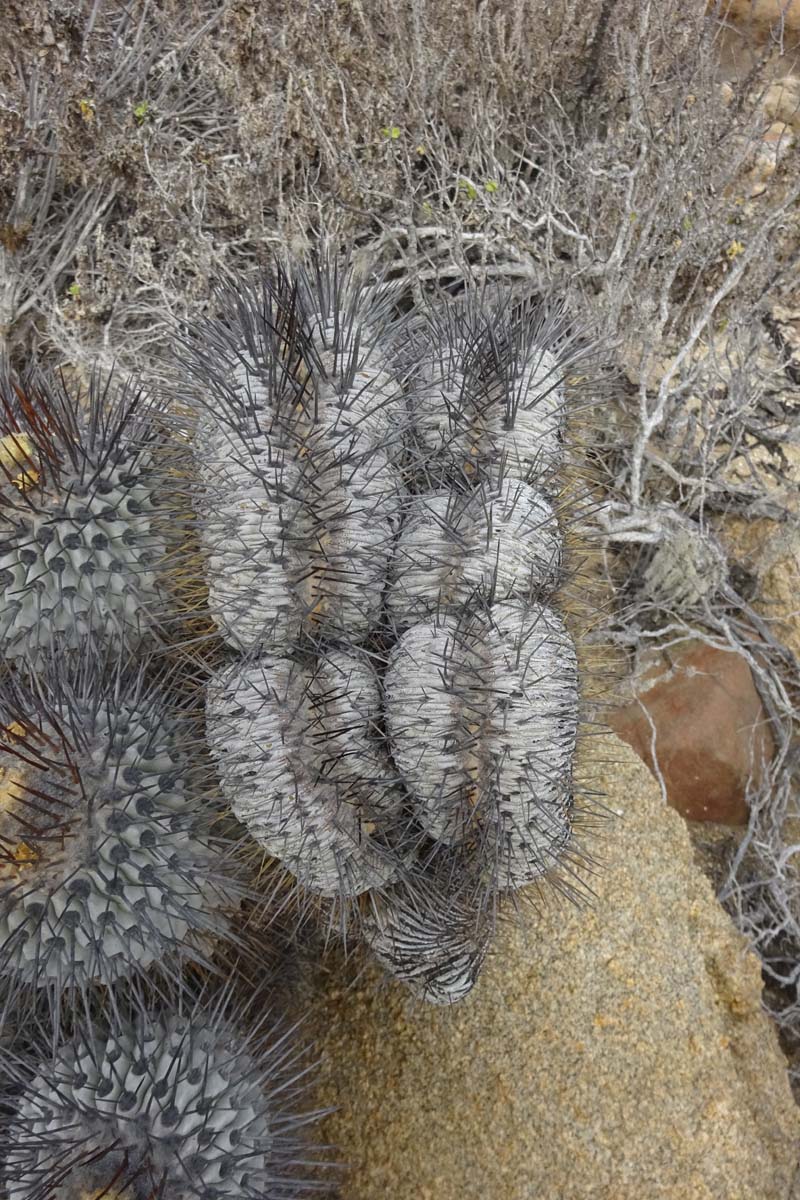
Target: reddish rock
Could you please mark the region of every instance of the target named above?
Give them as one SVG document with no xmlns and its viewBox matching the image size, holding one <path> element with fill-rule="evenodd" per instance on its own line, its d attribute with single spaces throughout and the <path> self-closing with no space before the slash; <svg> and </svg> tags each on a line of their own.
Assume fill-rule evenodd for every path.
<svg viewBox="0 0 800 1200">
<path fill-rule="evenodd" d="M 760 780 L 775 748 L 765 713 L 747 661 L 736 652 L 719 650 L 693 639 L 649 656 L 634 684 L 635 702 L 612 711 L 607 721 L 622 739 L 627 741 L 656 775 L 652 745 L 670 804 L 689 819 L 736 825 L 747 821 L 746 787 L 751 770 L 755 781 Z"/>
</svg>

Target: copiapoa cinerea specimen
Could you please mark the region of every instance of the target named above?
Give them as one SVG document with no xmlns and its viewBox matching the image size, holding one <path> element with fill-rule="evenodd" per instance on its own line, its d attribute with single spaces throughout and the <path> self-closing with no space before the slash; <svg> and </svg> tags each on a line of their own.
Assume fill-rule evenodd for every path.
<svg viewBox="0 0 800 1200">
<path fill-rule="evenodd" d="M 380 618 L 388 565 L 400 521 L 402 433 L 406 400 L 392 362 L 388 295 L 364 312 L 364 296 L 350 273 L 331 271 L 292 284 L 286 276 L 222 293 L 220 318 L 198 331 L 189 368 L 195 381 L 197 501 L 211 611 L 225 640 L 237 650 L 288 648 L 308 633 L 354 643 L 366 638 Z"/>
<path fill-rule="evenodd" d="M 431 1002 L 447 1003 L 467 994 L 489 945 L 484 917 L 503 896 L 547 875 L 572 852 L 574 800 L 573 769 L 579 722 L 579 676 L 575 646 L 556 605 L 566 568 L 563 488 L 568 436 L 565 381 L 577 352 L 561 315 L 537 304 L 497 304 L 472 286 L 462 299 L 390 321 L 391 288 L 368 287 L 353 269 L 318 260 L 312 268 L 278 272 L 257 286 L 219 294 L 219 316 L 195 332 L 188 367 L 196 411 L 197 511 L 203 530 L 210 606 L 230 656 L 207 687 L 206 731 L 227 802 L 264 850 L 281 862 L 302 895 L 344 905 L 382 964 Z"/>
<path fill-rule="evenodd" d="M 85 388 L 44 371 L 34 371 L 18 382 L 0 370 L 0 651 L 6 661 L 24 656 L 32 660 L 54 648 L 61 652 L 75 649 L 89 639 L 125 652 L 169 623 L 169 608 L 160 577 L 168 557 L 167 524 L 175 534 L 177 513 L 173 503 L 166 521 L 167 484 L 175 447 L 165 420 L 164 405 L 145 396 L 135 383 L 93 378 Z"/>
<path fill-rule="evenodd" d="M 185 960 L 206 960 L 216 939 L 234 937 L 227 917 L 236 907 L 241 890 L 230 847 L 212 831 L 213 810 L 203 767 L 194 761 L 199 733 L 196 715 L 170 691 L 167 669 L 148 676 L 141 663 L 128 664 L 88 642 L 80 651 L 37 659 L 37 671 L 19 669 L 0 678 L 0 980 L 13 990 L 25 985 L 49 989 L 57 1012 L 63 990 L 79 994 L 95 983 L 108 985 L 154 966 L 174 974 Z"/>
<path fill-rule="evenodd" d="M 324 897 L 354 897 L 396 878 L 403 864 L 391 835 L 402 818 L 404 795 L 382 738 L 372 727 L 380 706 L 379 677 L 368 657 L 351 651 L 332 650 L 324 656 L 288 658 L 262 656 L 253 663 L 236 664 L 207 691 L 206 720 L 211 751 L 217 761 L 223 792 L 232 801 L 236 814 L 265 849 L 285 864 L 299 882 Z"/>
<path fill-rule="evenodd" d="M 289 1200 L 308 1192 L 309 1147 L 302 1147 L 301 1130 L 318 1115 L 302 1109 L 308 1066 L 291 1027 L 272 1024 L 269 1013 L 256 1017 L 223 994 L 208 1000 L 182 996 L 149 1012 L 115 1012 L 83 1022 L 49 1054 L 36 1041 L 27 1056 L 13 1055 L 4 1067 L 16 1086 L 4 1132 L 3 1194 L 10 1200 L 106 1198 L 110 1200 Z"/>
<path fill-rule="evenodd" d="M 443 878 L 440 864 L 437 878 L 430 872 L 417 871 L 411 885 L 403 882 L 374 895 L 372 909 L 364 917 L 363 936 L 372 954 L 391 976 L 401 982 L 416 996 L 430 1003 L 451 1005 L 470 993 L 478 977 L 490 945 L 491 923 L 481 906 L 468 903 L 461 888 Z"/>
</svg>

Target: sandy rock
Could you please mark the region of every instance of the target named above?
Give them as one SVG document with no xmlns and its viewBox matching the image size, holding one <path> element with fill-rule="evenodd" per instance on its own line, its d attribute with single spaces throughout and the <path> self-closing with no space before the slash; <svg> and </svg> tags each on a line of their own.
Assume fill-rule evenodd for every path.
<svg viewBox="0 0 800 1200">
<path fill-rule="evenodd" d="M 791 126 L 783 122 L 772 122 L 760 138 L 756 148 L 754 166 L 748 174 L 751 197 L 761 195 L 766 189 L 769 180 L 775 172 L 779 164 L 795 146 L 795 136 Z"/>
<path fill-rule="evenodd" d="M 642 656 L 633 686 L 634 702 L 607 714 L 607 722 L 663 780 L 668 802 L 688 819 L 736 825 L 747 822 L 746 791 L 750 774 L 757 784 L 774 749 L 763 707 L 746 660 L 735 652 L 716 649 L 700 641 L 688 640 L 666 652 L 651 651 Z"/>
<path fill-rule="evenodd" d="M 342 1178 L 341 1200 L 642 1200 L 779 1200 L 787 1196 L 794 1171 L 800 1122 L 773 1029 L 761 1009 L 759 963 L 745 948 L 696 863 L 685 823 L 661 801 L 658 787 L 635 753 L 614 738 L 593 740 L 593 758 L 609 760 L 593 780 L 621 817 L 608 832 L 594 901 L 587 911 L 556 902 L 522 914 L 518 927 L 502 931 L 495 955 L 469 1001 L 447 1011 L 414 1005 L 396 984 L 383 985 L 369 969 L 351 990 L 319 988 L 314 1015 L 324 1067 L 317 1102 L 340 1107 L 323 1125 L 322 1135 L 339 1145 L 348 1168 Z"/>
<path fill-rule="evenodd" d="M 772 121 L 785 123 L 793 128 L 796 132 L 800 131 L 800 76 L 788 74 L 774 81 L 769 85 L 761 103 L 765 113 Z"/>
<path fill-rule="evenodd" d="M 716 0 L 710 0 L 709 8 L 734 25 L 744 29 L 752 30 L 757 37 L 766 38 L 775 28 L 791 38 L 800 34 L 800 0 L 724 0 L 720 6 Z"/>
<path fill-rule="evenodd" d="M 763 573 L 761 578 L 760 605 L 761 611 L 774 622 L 776 635 L 800 659 L 800 533 L 795 529 L 793 537 L 784 542 L 782 550 Z"/>
<path fill-rule="evenodd" d="M 754 579 L 754 607 L 769 622 L 776 637 L 800 658 L 800 529 L 795 521 L 781 523 L 765 518 L 750 520 L 739 517 L 728 517 L 719 526 L 717 532 L 733 560 L 737 560 Z"/>
</svg>

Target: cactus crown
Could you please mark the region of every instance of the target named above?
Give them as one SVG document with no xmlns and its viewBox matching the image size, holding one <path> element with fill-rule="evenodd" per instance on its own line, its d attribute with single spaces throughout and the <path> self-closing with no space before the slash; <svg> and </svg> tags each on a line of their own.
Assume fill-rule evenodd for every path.
<svg viewBox="0 0 800 1200">
<path fill-rule="evenodd" d="M 130 383 L 113 395 L 114 380 L 102 385 L 94 376 L 86 392 L 38 372 L 20 384 L 0 379 L 0 647 L 5 659 L 35 658 L 55 648 L 74 650 L 87 638 L 129 649 L 157 623 L 161 606 L 155 571 L 166 551 L 156 518 L 159 495 L 158 451 L 164 440 L 157 427 L 158 408 Z"/>
<path fill-rule="evenodd" d="M 171 708 L 159 681 L 148 681 L 143 671 L 99 654 L 90 646 L 79 656 L 51 657 L 35 675 L 7 677 L 0 688 L 0 971 L 12 982 L 52 986 L 56 997 L 63 988 L 110 982 L 187 955 L 202 958 L 208 935 L 227 933 L 225 910 L 236 896 L 238 886 L 225 864 L 225 854 L 210 833 L 202 782 L 190 761 L 195 730 L 192 716 Z"/>
<path fill-rule="evenodd" d="M 204 1200 L 262 1200 L 267 1196 L 288 1200 L 307 1191 L 296 1157 L 298 1129 L 309 1119 L 293 1112 L 303 1091 L 301 1060 L 290 1029 L 270 1028 L 267 1016 L 254 1023 L 249 1014 L 229 1004 L 225 990 L 220 997 L 187 1002 L 172 1000 L 170 1012 L 126 1016 L 120 1013 L 75 1032 L 48 1058 L 32 1066 L 18 1058 L 11 1067 L 19 1089 L 7 1127 L 3 1179 L 8 1200 L 59 1195 L 64 1200 L 83 1200 L 87 1196 L 113 1196 L 121 1200 L 182 1200 L 189 1196 Z"/>
</svg>

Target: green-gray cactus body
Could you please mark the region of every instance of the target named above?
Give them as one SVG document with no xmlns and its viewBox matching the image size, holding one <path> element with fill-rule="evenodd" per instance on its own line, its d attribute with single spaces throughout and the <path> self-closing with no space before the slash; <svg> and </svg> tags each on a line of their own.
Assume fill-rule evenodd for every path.
<svg viewBox="0 0 800 1200">
<path fill-rule="evenodd" d="M 135 671 L 131 676 L 86 651 L 82 660 L 50 659 L 34 677 L 5 680 L 0 695 L 3 733 L 0 748 L 0 973 L 10 983 L 53 987 L 54 992 L 132 976 L 152 965 L 167 966 L 188 957 L 204 958 L 213 935 L 227 935 L 226 910 L 237 892 L 232 879 L 226 881 L 223 845 L 210 835 L 204 790 L 190 764 L 194 721 L 170 712 L 167 697 Z"/>
<path fill-rule="evenodd" d="M 87 638 L 129 649 L 158 624 L 163 604 L 156 573 L 165 556 L 164 539 L 157 520 L 159 473 L 154 460 L 156 436 L 150 425 L 147 405 L 126 389 L 112 402 L 94 381 L 87 396 L 43 377 L 30 383 L 30 394 L 11 392 L 0 434 L 0 648 L 5 659 L 35 658 L 54 648 L 64 652 L 80 647 Z"/>
<path fill-rule="evenodd" d="M 307 888 L 320 895 L 352 897 L 387 884 L 403 866 L 383 836 L 398 818 L 403 799 L 390 758 L 373 726 L 379 709 L 379 680 L 368 659 L 343 651 L 332 651 L 318 662 L 305 663 L 283 658 L 262 658 L 252 665 L 236 666 L 207 693 L 206 724 L 209 745 L 218 765 L 223 792 L 237 817 L 246 825 L 258 843 L 281 862 Z"/>
<path fill-rule="evenodd" d="M 203 1200 L 262 1200 L 269 1195 L 289 1200 L 306 1190 L 290 1160 L 292 1127 L 302 1121 L 285 1107 L 291 1103 L 292 1074 L 286 1068 L 285 1034 L 268 1047 L 242 1035 L 219 1011 L 196 1008 L 185 1015 L 159 1015 L 113 1020 L 108 1028 L 78 1034 L 58 1047 L 21 1085 L 5 1133 L 4 1195 L 10 1200 L 27 1200 L 56 1195 L 62 1200 L 106 1196 L 121 1200 L 186 1200 L 189 1196 Z"/>
<path fill-rule="evenodd" d="M 427 881 L 421 886 L 418 880 L 414 888 L 390 888 L 376 900 L 375 910 L 368 915 L 364 928 L 365 941 L 379 963 L 418 998 L 437 1005 L 450 1005 L 464 998 L 472 989 L 478 977 L 488 951 L 490 928 L 483 914 L 473 912 L 463 898 L 454 898 L 434 882 Z"/>
<path fill-rule="evenodd" d="M 446 489 L 413 495 L 405 507 L 403 524 L 391 564 L 387 604 L 392 620 L 400 627 L 438 611 L 464 609 L 484 597 L 501 601 L 549 594 L 559 582 L 563 553 L 560 529 L 551 504 L 527 484 L 511 477 L 492 484 L 486 483 L 467 492 Z"/>
<path fill-rule="evenodd" d="M 459 302 L 429 309 L 399 339 L 385 304 L 329 263 L 292 281 L 284 274 L 258 294 L 244 290 L 205 338 L 225 351 L 214 371 L 199 351 L 192 368 L 202 438 L 222 447 L 219 462 L 205 472 L 201 505 L 212 612 L 230 649 L 238 653 L 207 688 L 207 736 L 226 800 L 257 841 L 310 893 L 348 902 L 362 917 L 366 940 L 386 968 L 436 1003 L 458 999 L 480 970 L 488 935 L 465 932 L 500 896 L 547 875 L 571 847 L 579 688 L 575 647 L 554 605 L 565 574 L 563 479 L 568 453 L 565 381 L 570 357 L 562 317 L 531 305 L 493 306 L 474 288 Z"/>
</svg>

